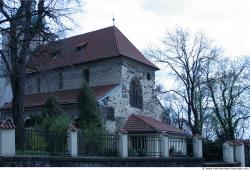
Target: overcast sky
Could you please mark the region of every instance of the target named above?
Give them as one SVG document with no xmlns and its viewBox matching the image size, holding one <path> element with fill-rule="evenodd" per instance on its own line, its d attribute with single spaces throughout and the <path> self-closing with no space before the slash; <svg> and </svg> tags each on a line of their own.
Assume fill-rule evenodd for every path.
<svg viewBox="0 0 250 170">
<path fill-rule="evenodd" d="M 115 17 L 115 24 L 128 38 L 136 47 L 142 50 L 152 44 L 156 44 L 160 41 L 162 36 L 167 30 L 171 30 L 177 26 L 181 26 L 187 28 L 191 31 L 202 31 L 206 33 L 208 37 L 214 40 L 215 44 L 225 49 L 225 53 L 230 56 L 245 55 L 250 53 L 250 0 L 85 0 L 86 4 L 83 13 L 77 15 L 76 20 L 81 27 L 75 30 L 72 34 L 79 34 L 113 25 L 112 24 L 112 12 Z"/>
<path fill-rule="evenodd" d="M 224 49 L 225 54 L 229 56 L 250 55 L 250 0 L 85 0 L 84 12 L 79 14 L 75 18 L 80 27 L 75 29 L 71 34 L 73 35 L 80 34 L 91 31 L 110 26 L 112 25 L 112 14 L 115 18 L 115 24 L 136 47 L 143 52 L 148 47 L 152 45 L 157 45 L 160 41 L 166 30 L 172 30 L 178 26 L 183 27 L 193 32 L 200 31 L 204 32 L 209 38 L 213 40 L 214 44 Z M 171 87 L 173 82 L 166 77 L 163 69 L 157 73 L 157 82 Z"/>
</svg>

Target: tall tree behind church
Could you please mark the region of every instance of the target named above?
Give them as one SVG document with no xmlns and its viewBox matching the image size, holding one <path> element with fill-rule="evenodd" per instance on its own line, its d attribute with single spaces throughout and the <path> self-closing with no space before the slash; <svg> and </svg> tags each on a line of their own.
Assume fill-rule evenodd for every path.
<svg viewBox="0 0 250 170">
<path fill-rule="evenodd" d="M 186 116 L 185 121 L 186 126 L 188 126 L 194 135 L 197 134 L 201 135 L 203 127 L 204 116 L 206 113 L 206 107 L 208 98 L 206 94 L 205 79 L 205 75 L 204 70 L 207 65 L 208 61 L 216 58 L 218 51 L 216 48 L 211 48 L 211 44 L 204 34 L 201 33 L 191 34 L 187 31 L 181 28 L 177 28 L 172 32 L 167 32 L 163 39 L 162 44 L 162 48 L 156 49 L 149 49 L 146 54 L 151 58 L 165 66 L 170 70 L 170 74 L 175 80 L 175 86 L 171 89 L 164 92 L 174 93 L 185 107 Z"/>
<path fill-rule="evenodd" d="M 79 11 L 80 3 L 75 0 L 52 0 L 48 1 L 42 0 L 33 0 L 29 1 L 25 0 L 0 0 L 0 27 L 2 35 L 2 50 L 0 51 L 1 57 L 1 61 L 3 65 L 5 76 L 8 76 L 10 81 L 13 95 L 12 104 L 12 111 L 17 131 L 16 135 L 17 147 L 20 148 L 24 145 L 24 126 L 23 121 L 24 107 L 23 102 L 25 90 L 25 72 L 28 64 L 37 47 L 42 44 L 55 40 L 65 35 L 65 33 L 68 29 L 64 23 L 71 20 L 71 14 Z M 34 70 L 36 69 L 33 65 Z"/>
</svg>

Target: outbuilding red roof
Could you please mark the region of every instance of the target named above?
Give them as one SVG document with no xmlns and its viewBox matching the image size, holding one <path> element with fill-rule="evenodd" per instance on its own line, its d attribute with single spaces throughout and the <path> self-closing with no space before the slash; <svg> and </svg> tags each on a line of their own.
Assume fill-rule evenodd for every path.
<svg viewBox="0 0 250 170">
<path fill-rule="evenodd" d="M 124 56 L 133 60 L 140 62 L 149 66 L 155 69 L 159 68 L 156 66 L 146 58 L 144 56 L 120 31 L 117 27 L 112 26 L 98 30 L 80 35 L 75 36 L 54 42 L 55 43 L 50 43 L 39 48 L 34 56 L 28 66 L 27 73 L 32 72 L 39 69 L 39 71 L 68 66 L 88 62 L 115 57 Z M 83 50 L 77 50 L 79 46 Z"/>
<path fill-rule="evenodd" d="M 150 117 L 145 116 L 141 115 L 131 115 L 128 119 L 124 126 L 121 130 L 121 132 L 126 133 L 152 133 L 159 132 L 169 134 L 184 135 L 188 135 L 185 131 L 174 127 L 168 124 L 157 120 Z"/>
<path fill-rule="evenodd" d="M 244 140 L 234 139 L 236 140 L 231 140 L 226 142 L 230 145 L 240 145 L 244 144 L 245 145 L 250 146 L 250 140 Z"/>
<path fill-rule="evenodd" d="M 5 120 L 0 120 L 0 129 L 15 129 L 15 125 L 13 121 Z"/>
<path fill-rule="evenodd" d="M 44 105 L 44 104 L 49 96 L 53 96 L 57 97 L 59 103 L 62 104 L 70 104 L 78 102 L 76 100 L 76 99 L 79 94 L 80 90 L 81 89 L 73 89 L 71 90 L 66 90 L 51 92 L 43 93 L 39 93 L 27 95 L 24 96 L 24 107 L 35 107 Z M 118 85 L 105 85 L 103 86 L 99 86 L 91 87 L 92 90 L 97 100 L 104 96 Z M 3 109 L 7 109 L 11 107 L 11 103 L 7 103 L 1 108 Z"/>
</svg>

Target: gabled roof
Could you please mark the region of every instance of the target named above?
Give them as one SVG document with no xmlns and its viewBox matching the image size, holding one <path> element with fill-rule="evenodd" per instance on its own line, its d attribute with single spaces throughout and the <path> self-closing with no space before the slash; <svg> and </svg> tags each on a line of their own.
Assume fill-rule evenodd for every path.
<svg viewBox="0 0 250 170">
<path fill-rule="evenodd" d="M 5 120 L 0 120 L 0 129 L 15 129 L 15 125 L 13 121 Z"/>
<path fill-rule="evenodd" d="M 131 115 L 128 119 L 124 126 L 121 130 L 121 132 L 134 133 L 154 133 L 159 132 L 169 134 L 184 135 L 188 135 L 185 131 L 174 127 L 169 125 L 169 124 L 159 121 L 150 117 L 145 116 L 141 115 Z"/>
<path fill-rule="evenodd" d="M 76 99 L 79 94 L 80 90 L 81 89 L 72 89 L 70 90 L 66 90 L 51 92 L 43 93 L 39 93 L 27 95 L 24 96 L 24 107 L 36 107 L 43 106 L 49 96 L 53 96 L 57 97 L 59 103 L 62 104 L 72 104 L 77 103 Z M 106 85 L 102 86 L 98 86 L 92 87 L 91 88 L 96 98 L 96 100 L 100 99 L 103 97 L 117 86 L 118 85 Z M 11 107 L 11 103 L 7 103 L 0 109 L 7 109 Z"/>
<path fill-rule="evenodd" d="M 50 43 L 41 47 L 37 50 L 36 54 L 31 61 L 28 66 L 30 66 L 27 72 L 34 72 L 35 70 L 30 68 L 34 67 L 39 71 L 68 66 L 89 62 L 110 58 L 115 57 L 124 56 L 133 60 L 140 62 L 158 70 L 158 67 L 148 60 L 144 56 L 120 31 L 117 27 L 112 26 L 98 30 L 80 35 L 75 36 L 54 42 L 55 43 Z M 51 58 L 52 53 L 56 54 L 58 57 Z M 83 49 L 79 51 L 76 49 L 81 45 Z"/>
<path fill-rule="evenodd" d="M 242 140 L 236 139 L 234 140 L 226 141 L 226 143 L 233 146 L 236 145 L 240 145 L 244 144 L 245 145 L 250 146 L 250 140 Z"/>
</svg>

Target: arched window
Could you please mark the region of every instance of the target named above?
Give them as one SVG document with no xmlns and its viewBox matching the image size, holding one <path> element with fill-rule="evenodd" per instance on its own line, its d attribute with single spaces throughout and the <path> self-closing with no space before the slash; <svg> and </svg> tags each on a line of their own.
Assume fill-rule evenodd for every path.
<svg viewBox="0 0 250 170">
<path fill-rule="evenodd" d="M 131 81 L 130 86 L 130 106 L 133 107 L 140 108 L 141 110 L 142 106 L 142 100 L 143 102 L 142 93 L 142 89 L 140 84 L 140 80 L 139 82 L 138 78 L 135 78 Z"/>
<path fill-rule="evenodd" d="M 37 81 L 36 79 L 37 83 L 37 92 L 40 93 L 41 89 L 41 81 L 40 77 L 37 77 Z"/>
<path fill-rule="evenodd" d="M 61 71 L 59 74 L 59 89 L 63 89 L 63 75 Z"/>
<path fill-rule="evenodd" d="M 26 128 L 32 127 L 32 122 L 31 118 L 27 118 L 24 120 L 24 124 Z"/>
<path fill-rule="evenodd" d="M 83 72 L 83 76 L 85 81 L 88 82 L 89 82 L 89 70 L 88 69 L 84 69 Z"/>
</svg>

